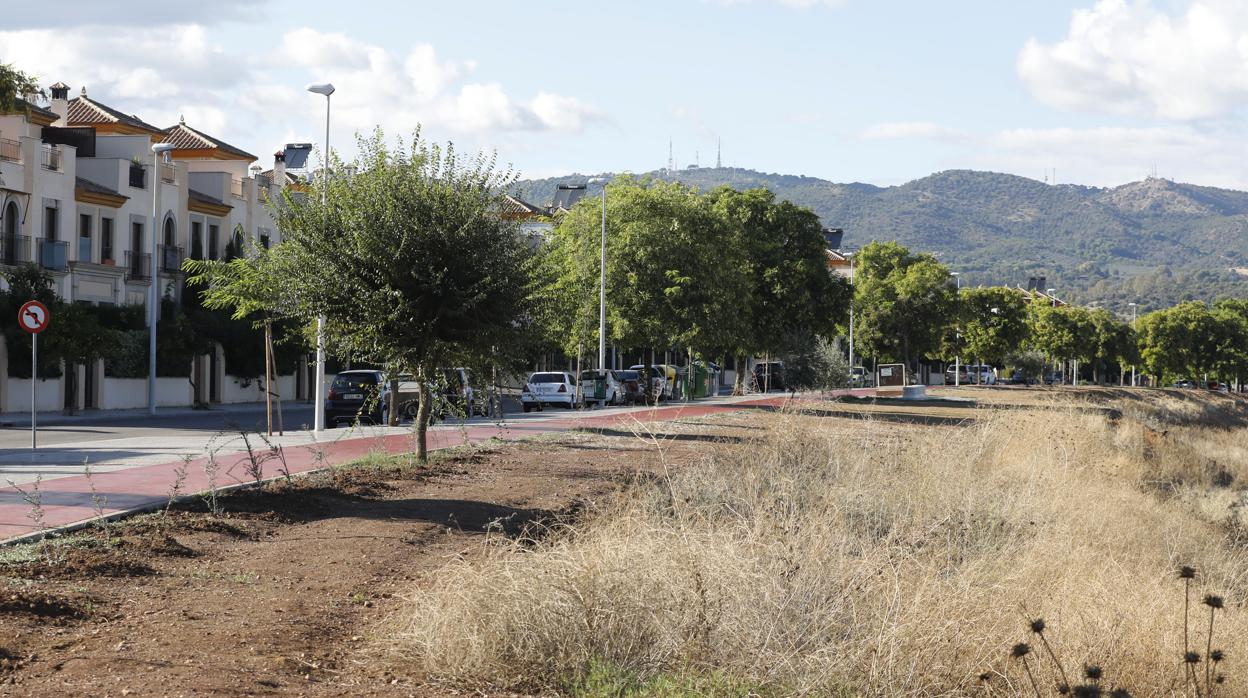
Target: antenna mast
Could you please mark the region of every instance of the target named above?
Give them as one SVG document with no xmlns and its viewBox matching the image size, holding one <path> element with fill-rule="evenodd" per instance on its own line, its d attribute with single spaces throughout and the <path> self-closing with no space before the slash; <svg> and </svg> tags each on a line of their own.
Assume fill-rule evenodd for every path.
<svg viewBox="0 0 1248 698">
<path fill-rule="evenodd" d="M 716 163 L 715 167 L 718 169 L 722 167 L 721 153 L 722 151 L 722 138 L 717 138 L 717 152 Z"/>
</svg>

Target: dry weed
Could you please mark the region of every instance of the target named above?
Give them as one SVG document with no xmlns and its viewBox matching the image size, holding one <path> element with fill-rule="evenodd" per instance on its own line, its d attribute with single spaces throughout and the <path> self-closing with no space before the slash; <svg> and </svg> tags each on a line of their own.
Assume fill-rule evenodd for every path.
<svg viewBox="0 0 1248 698">
<path fill-rule="evenodd" d="M 396 654 L 431 678 L 496 689 L 566 692 L 594 666 L 608 665 L 634 677 L 720 674 L 776 694 L 927 696 L 1031 693 L 1030 678 L 1009 654 L 1030 617 L 1051 620 L 1044 641 L 1059 647 L 1069 668 L 1094 667 L 1137 695 L 1185 695 L 1183 607 L 1173 574 L 1183 563 L 1201 569 L 1198 587 L 1238 600 L 1248 593 L 1248 558 L 1225 534 L 1225 522 L 1210 517 L 1188 497 L 1163 496 L 1142 485 L 1157 476 L 1156 453 L 1146 457 L 1130 422 L 1083 410 L 1052 408 L 977 413 L 965 426 L 909 426 L 788 414 L 761 416 L 766 426 L 752 443 L 710 447 L 702 462 L 673 470 L 660 481 L 645 480 L 579 525 L 541 540 L 488 546 L 482 554 L 447 566 L 415 598 L 394 639 Z M 1219 621 L 1218 635 L 1228 657 L 1248 657 L 1248 625 L 1232 607 Z M 1042 692 L 1062 682 L 1054 668 L 1035 661 L 1028 667 Z M 1209 486 L 1197 478 L 1183 487 Z"/>
</svg>

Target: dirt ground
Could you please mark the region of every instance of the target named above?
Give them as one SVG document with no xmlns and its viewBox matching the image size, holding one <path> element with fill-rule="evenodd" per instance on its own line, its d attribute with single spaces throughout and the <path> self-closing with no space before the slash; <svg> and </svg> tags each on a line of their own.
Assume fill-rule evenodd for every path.
<svg viewBox="0 0 1248 698">
<path fill-rule="evenodd" d="M 394 674 L 374 658 L 369 642 L 425 574 L 457 556 L 472 555 L 486 535 L 519 535 L 574 513 L 658 464 L 654 449 L 629 432 L 574 433 L 511 444 L 495 444 L 442 457 L 424 469 L 399 458 L 381 459 L 222 498 L 224 513 L 214 516 L 198 505 L 133 519 L 75 535 L 42 549 L 30 546 L 0 552 L 0 696 L 188 696 L 197 695 L 404 696 L 443 694 Z M 709 441 L 744 437 L 749 429 L 727 424 L 659 425 L 671 463 L 685 462 Z"/>
</svg>

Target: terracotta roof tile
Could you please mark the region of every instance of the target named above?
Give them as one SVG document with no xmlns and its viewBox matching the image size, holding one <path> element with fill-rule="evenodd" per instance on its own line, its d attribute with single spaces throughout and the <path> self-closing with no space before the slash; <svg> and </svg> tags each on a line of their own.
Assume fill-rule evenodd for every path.
<svg viewBox="0 0 1248 698">
<path fill-rule="evenodd" d="M 241 149 L 207 135 L 188 126 L 184 122 L 163 131 L 165 135 L 164 142 L 169 143 L 180 149 L 192 150 L 211 149 L 218 149 L 230 154 L 253 161 L 259 158 Z"/>
<path fill-rule="evenodd" d="M 104 124 L 117 123 L 148 131 L 154 134 L 162 132 L 159 128 L 145 122 L 133 115 L 129 115 L 97 102 L 85 96 L 81 96 L 67 102 L 67 121 L 70 126 L 89 126 L 95 124 Z"/>
</svg>

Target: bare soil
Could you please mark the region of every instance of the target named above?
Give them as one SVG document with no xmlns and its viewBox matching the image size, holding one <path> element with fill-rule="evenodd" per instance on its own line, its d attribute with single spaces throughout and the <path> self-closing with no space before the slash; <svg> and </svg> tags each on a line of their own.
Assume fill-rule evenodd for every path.
<svg viewBox="0 0 1248 698">
<path fill-rule="evenodd" d="M 380 459 L 228 496 L 220 516 L 191 505 L 85 532 L 45 547 L 12 552 L 0 569 L 0 696 L 183 696 L 216 695 L 395 696 L 443 694 L 437 687 L 421 686 L 372 655 L 370 642 L 407 594 L 418 593 L 422 576 L 458 556 L 473 555 L 487 535 L 541 534 L 534 526 L 560 520 L 658 466 L 654 449 L 627 432 L 574 434 L 466 450 L 418 468 L 402 458 Z M 743 438 L 748 428 L 730 424 L 660 425 L 659 430 L 682 432 L 664 443 L 668 465 L 687 462 L 707 440 Z"/>
</svg>

